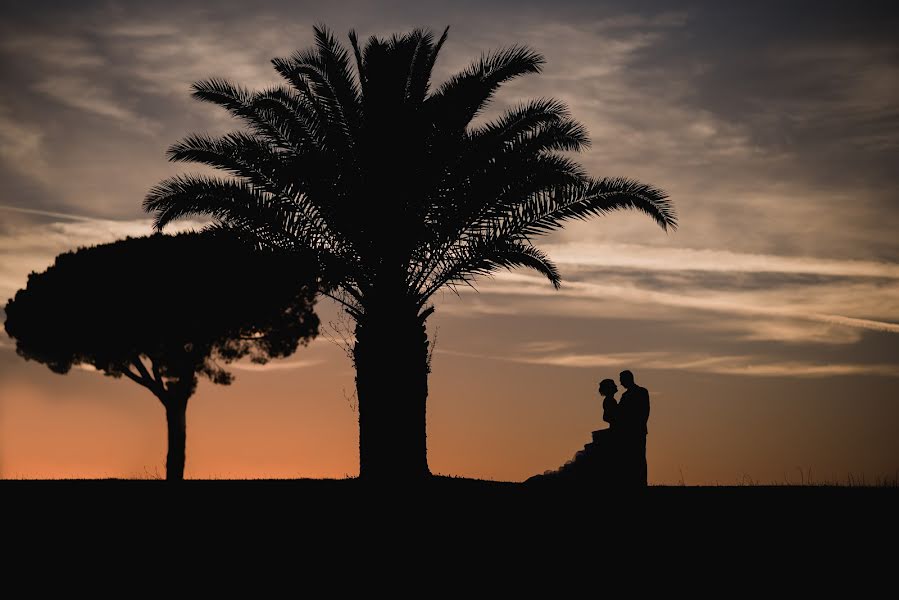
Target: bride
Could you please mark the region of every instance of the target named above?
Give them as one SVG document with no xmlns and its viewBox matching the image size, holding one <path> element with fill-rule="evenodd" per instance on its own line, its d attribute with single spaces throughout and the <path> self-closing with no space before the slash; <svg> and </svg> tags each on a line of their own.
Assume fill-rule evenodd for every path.
<svg viewBox="0 0 899 600">
<path fill-rule="evenodd" d="M 618 416 L 618 404 L 615 398 L 618 389 L 613 379 L 605 379 L 600 382 L 598 391 L 604 398 L 602 405 L 603 409 L 603 421 L 609 423 L 609 429 L 613 429 Z"/>
</svg>

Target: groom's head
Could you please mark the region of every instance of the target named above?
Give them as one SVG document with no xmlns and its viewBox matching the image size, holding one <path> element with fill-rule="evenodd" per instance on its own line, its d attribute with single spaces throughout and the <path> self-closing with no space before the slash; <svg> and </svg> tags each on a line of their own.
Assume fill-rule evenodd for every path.
<svg viewBox="0 0 899 600">
<path fill-rule="evenodd" d="M 630 370 L 625 370 L 620 373 L 620 383 L 626 388 L 631 388 L 634 384 L 634 376 Z"/>
</svg>

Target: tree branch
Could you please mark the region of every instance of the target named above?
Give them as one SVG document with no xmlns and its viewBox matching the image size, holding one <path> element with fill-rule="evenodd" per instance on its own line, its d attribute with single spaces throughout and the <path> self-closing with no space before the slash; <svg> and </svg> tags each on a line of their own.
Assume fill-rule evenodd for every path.
<svg viewBox="0 0 899 600">
<path fill-rule="evenodd" d="M 160 400 L 165 406 L 164 396 L 165 390 L 161 383 L 161 380 L 155 380 L 150 374 L 139 355 L 132 356 L 132 364 L 137 368 L 141 375 L 140 379 L 134 379 L 152 391 Z M 126 375 L 133 376 L 134 374 L 127 370 Z M 154 365 L 154 372 L 158 372 Z"/>
<path fill-rule="evenodd" d="M 148 357 L 148 359 L 150 362 L 153 374 L 156 381 L 158 385 L 163 391 L 167 391 L 164 384 L 161 374 L 157 365 L 155 361 Z"/>
<path fill-rule="evenodd" d="M 122 373 L 130 379 L 141 385 L 145 387 L 150 388 L 150 384 L 143 378 L 136 374 L 128 368 L 122 369 Z"/>
</svg>

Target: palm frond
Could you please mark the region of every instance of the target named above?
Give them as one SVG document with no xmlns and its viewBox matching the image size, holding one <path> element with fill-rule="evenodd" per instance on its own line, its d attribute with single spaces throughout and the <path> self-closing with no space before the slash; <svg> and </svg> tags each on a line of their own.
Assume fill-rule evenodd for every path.
<svg viewBox="0 0 899 600">
<path fill-rule="evenodd" d="M 523 240 L 514 238 L 488 239 L 484 238 L 455 248 L 440 261 L 440 267 L 421 292 L 419 297 L 421 303 L 425 303 L 432 294 L 445 285 L 453 285 L 461 283 L 471 285 L 473 277 L 488 275 L 501 268 L 510 269 L 521 267 L 533 269 L 544 275 L 557 290 L 561 285 L 561 277 L 555 264 L 541 251 Z"/>
<path fill-rule="evenodd" d="M 273 144 L 286 149 L 298 149 L 291 139 L 288 131 L 284 129 L 284 124 L 267 112 L 253 105 L 254 95 L 245 88 L 232 84 L 226 80 L 218 78 L 214 78 L 193 83 L 193 97 L 202 101 L 209 102 L 223 107 L 235 117 L 243 121 L 256 134 L 265 138 Z"/>
<path fill-rule="evenodd" d="M 522 134 L 508 142 L 507 146 L 510 151 L 520 151 L 524 156 L 555 151 L 582 151 L 590 146 L 590 141 L 585 127 L 579 123 L 567 119 L 561 121 L 542 124 Z"/>
<path fill-rule="evenodd" d="M 292 152 L 284 152 L 256 136 L 249 135 L 242 132 L 233 132 L 217 138 L 202 134 L 193 134 L 172 145 L 167 151 L 168 160 L 175 162 L 196 162 L 227 171 L 236 176 L 243 178 L 259 188 L 274 194 L 282 194 L 286 196 L 294 196 L 304 188 L 302 175 L 298 173 L 288 179 L 284 176 L 292 171 L 291 167 L 296 161 Z"/>
<path fill-rule="evenodd" d="M 448 36 L 449 26 L 447 26 L 438 41 L 432 47 L 425 66 L 424 73 L 426 73 L 428 79 L 424 81 L 424 97 L 426 97 L 429 91 L 430 79 L 439 53 Z"/>
<path fill-rule="evenodd" d="M 360 88 L 352 69 L 349 54 L 328 29 L 322 26 L 314 28 L 318 52 L 317 71 L 323 75 L 329 93 L 334 99 L 333 105 L 328 105 L 340 116 L 340 123 L 345 126 L 347 135 L 351 144 L 358 133 L 361 125 L 360 98 Z"/>
<path fill-rule="evenodd" d="M 302 246 L 327 248 L 333 241 L 324 238 L 320 223 L 307 223 L 302 205 L 302 197 L 298 203 L 290 202 L 259 189 L 241 180 L 227 180 L 197 175 L 180 175 L 165 180 L 152 188 L 144 201 L 145 210 L 155 213 L 154 228 L 160 230 L 174 220 L 191 216 L 207 216 L 222 222 L 234 224 L 252 224 L 251 229 L 265 231 L 268 235 L 291 240 Z"/>
<path fill-rule="evenodd" d="M 298 51 L 288 58 L 276 58 L 271 61 L 275 68 L 307 101 L 318 121 L 320 130 L 325 134 L 321 140 L 332 150 L 337 151 L 345 161 L 353 159 L 350 150 L 353 146 L 360 126 L 360 92 L 351 70 L 349 55 L 326 28 L 315 26 L 316 48 Z"/>
<path fill-rule="evenodd" d="M 484 55 L 478 61 L 442 84 L 426 102 L 431 110 L 436 127 L 440 131 L 464 130 L 472 120 L 485 108 L 500 85 L 514 78 L 531 73 L 539 73 L 545 61 L 543 56 L 527 47 L 517 45 L 506 49 Z"/>
<path fill-rule="evenodd" d="M 584 186 L 560 188 L 533 196 L 521 209 L 521 219 L 516 231 L 525 235 L 545 233 L 560 228 L 564 221 L 573 219 L 584 220 L 597 216 L 602 216 L 614 211 L 631 209 L 639 211 L 649 216 L 664 230 L 676 230 L 677 218 L 673 205 L 665 192 L 653 186 L 626 178 L 590 178 Z"/>
<path fill-rule="evenodd" d="M 317 151 L 321 150 L 322 135 L 320 122 L 313 106 L 304 98 L 290 88 L 279 86 L 262 90 L 253 95 L 250 102 L 250 106 L 272 123 L 297 152 L 312 147 Z"/>
<path fill-rule="evenodd" d="M 589 139 L 583 126 L 567 118 L 567 109 L 562 103 L 551 100 L 536 100 L 510 110 L 499 119 L 466 135 L 454 157 L 444 168 L 438 189 L 447 191 L 451 201 L 435 203 L 428 220 L 437 223 L 458 223 L 463 229 L 493 203 L 501 207 L 507 204 L 503 196 L 513 191 L 523 198 L 527 194 L 521 191 L 525 185 L 528 193 L 538 191 L 533 182 L 541 182 L 545 185 L 559 185 L 587 175 L 581 167 L 569 159 L 553 155 L 555 151 L 567 150 L 578 151 L 589 145 Z"/>
<path fill-rule="evenodd" d="M 236 116 L 243 116 L 242 112 L 249 103 L 251 98 L 251 92 L 245 87 L 234 84 L 223 78 L 212 78 L 195 82 L 192 86 L 192 96 L 197 99 L 224 107 Z"/>
<path fill-rule="evenodd" d="M 568 107 L 562 102 L 552 99 L 540 98 L 521 103 L 508 110 L 500 117 L 472 130 L 470 136 L 473 144 L 483 140 L 506 142 L 516 138 L 516 137 L 541 125 L 558 122 L 569 117 Z"/>
<path fill-rule="evenodd" d="M 362 53 L 358 41 L 357 35 L 354 29 L 351 29 L 348 35 L 354 54 L 357 70 L 361 95 L 364 96 L 367 85 L 367 74 L 364 65 Z"/>
<path fill-rule="evenodd" d="M 418 106 L 423 102 L 427 94 L 429 81 L 431 73 L 431 56 L 433 44 L 433 34 L 428 30 L 416 29 L 408 36 L 410 45 L 414 48 L 411 55 L 408 66 L 408 72 L 404 87 L 403 98 L 406 103 L 413 106 Z"/>
<path fill-rule="evenodd" d="M 581 184 L 587 176 L 580 165 L 568 158 L 552 154 L 540 154 L 526 158 L 508 152 L 487 163 L 478 171 L 472 173 L 463 181 L 455 183 L 458 190 L 455 203 L 446 204 L 433 214 L 429 221 L 435 226 L 434 235 L 448 240 L 464 239 L 470 234 L 483 235 L 495 230 L 498 223 L 520 218 L 518 213 L 526 199 L 544 190 Z M 491 237 L 503 237 L 506 232 L 498 231 Z"/>
</svg>

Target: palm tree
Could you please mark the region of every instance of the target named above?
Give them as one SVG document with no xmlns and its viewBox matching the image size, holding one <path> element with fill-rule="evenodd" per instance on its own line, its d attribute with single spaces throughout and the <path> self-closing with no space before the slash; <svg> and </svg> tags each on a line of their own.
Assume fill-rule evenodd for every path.
<svg viewBox="0 0 899 600">
<path fill-rule="evenodd" d="M 475 127 L 472 123 L 505 81 L 541 70 L 545 58 L 527 47 L 518 45 L 487 54 L 431 91 L 430 82 L 435 61 L 447 37 L 448 27 L 435 43 L 432 32 L 420 29 L 384 40 L 371 36 L 362 49 L 353 30 L 349 34 L 353 57 L 323 25 L 314 27 L 315 47 L 271 61 L 287 84 L 255 92 L 216 77 L 193 84 L 193 97 L 224 107 L 250 129 L 216 137 L 193 134 L 168 149 L 169 160 L 202 163 L 229 172 L 230 179 L 185 174 L 163 181 L 150 191 L 144 203 L 159 230 L 174 219 L 202 214 L 257 245 L 315 251 L 327 275 L 320 291 L 338 302 L 355 321 L 354 361 L 359 410 L 360 477 L 366 479 L 420 478 L 429 475 L 426 446 L 426 406 L 429 366 L 426 321 L 435 309 L 428 301 L 440 288 L 472 284 L 475 277 L 503 268 L 528 267 L 544 275 L 558 289 L 560 274 L 548 257 L 531 243 L 534 238 L 560 228 L 569 219 L 584 219 L 622 209 L 642 210 L 664 229 L 676 227 L 676 216 L 664 191 L 624 178 L 592 178 L 562 151 L 580 151 L 590 144 L 585 128 L 571 119 L 565 105 L 553 99 L 537 99 L 517 105 L 495 120 Z"/>
</svg>

